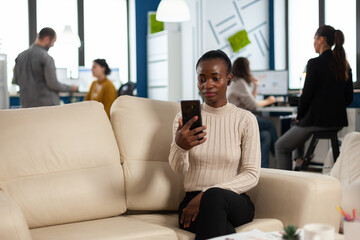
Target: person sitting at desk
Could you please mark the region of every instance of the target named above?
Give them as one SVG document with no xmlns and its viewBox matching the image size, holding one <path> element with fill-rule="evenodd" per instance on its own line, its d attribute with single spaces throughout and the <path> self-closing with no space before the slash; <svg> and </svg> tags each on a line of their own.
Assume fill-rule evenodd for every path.
<svg viewBox="0 0 360 240">
<path fill-rule="evenodd" d="M 96 59 L 93 61 L 92 72 L 93 76 L 97 78 L 92 84 L 89 91 L 85 96 L 84 100 L 93 100 L 101 102 L 104 106 L 104 108 L 109 118 L 110 118 L 110 109 L 112 104 L 116 99 L 118 97 L 117 92 L 113 84 L 110 80 L 106 78 L 106 75 L 110 75 L 111 71 L 105 59 Z"/>
<path fill-rule="evenodd" d="M 238 107 L 251 111 L 255 111 L 257 107 L 262 107 L 273 104 L 277 101 L 273 95 L 263 100 L 256 100 L 258 85 L 258 80 L 251 74 L 249 60 L 243 57 L 238 57 L 235 61 L 233 65 L 233 82 L 229 89 L 228 94 L 228 99 L 230 103 L 232 103 Z M 261 145 L 261 167 L 265 168 L 269 167 L 269 154 L 270 150 L 275 155 L 274 149 L 274 145 L 277 139 L 277 135 L 276 130 L 274 126 L 270 120 L 257 116 L 258 125 L 259 125 Z M 252 91 L 250 88 L 251 84 L 253 86 Z"/>
<path fill-rule="evenodd" d="M 351 69 L 346 59 L 345 51 L 343 47 L 344 41 L 344 35 L 340 30 L 336 30 L 331 26 L 325 25 L 318 28 L 314 37 L 314 48 L 319 57 L 308 60 L 305 82 L 298 106 L 297 116 L 295 120 L 296 124 L 281 137 L 275 144 L 278 168 L 288 170 L 292 169 L 292 151 L 296 149 L 294 158 L 296 162 L 295 170 L 300 170 L 303 162 L 304 150 L 304 143 L 311 137 L 312 133 L 318 131 L 339 130 L 343 127 L 348 125 L 346 107 L 353 101 L 353 86 Z M 335 47 L 332 51 L 331 48 L 335 43 Z"/>
</svg>

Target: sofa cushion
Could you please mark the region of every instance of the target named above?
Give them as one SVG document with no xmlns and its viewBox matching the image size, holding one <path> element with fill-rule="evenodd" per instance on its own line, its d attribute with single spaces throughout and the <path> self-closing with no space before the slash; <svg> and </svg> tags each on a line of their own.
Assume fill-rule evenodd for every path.
<svg viewBox="0 0 360 240">
<path fill-rule="evenodd" d="M 142 221 L 155 224 L 169 228 L 173 230 L 176 234 L 179 240 L 189 240 L 189 239 L 193 240 L 195 236 L 193 233 L 180 229 L 178 223 L 178 214 L 176 213 L 169 213 L 165 214 L 136 214 L 128 215 L 129 218 L 131 218 Z"/>
<path fill-rule="evenodd" d="M 177 235 L 179 240 L 190 240 L 194 239 L 194 234 L 187 231 L 183 230 L 178 227 L 178 216 L 177 212 L 172 214 L 137 214 L 129 215 L 128 217 L 139 220 L 159 225 L 164 226 L 170 228 L 175 231 Z M 275 231 L 279 231 L 283 229 L 283 224 L 278 219 L 272 219 L 255 219 L 251 222 L 243 225 L 236 228 L 236 232 L 242 232 L 249 231 L 254 229 L 258 229 L 267 232 Z"/>
<path fill-rule="evenodd" d="M 113 104 L 111 110 L 111 121 L 118 144 L 125 177 L 126 203 L 128 209 L 137 210 L 177 210 L 178 206 L 184 195 L 183 180 L 181 176 L 175 174 L 170 167 L 168 160 L 169 153 L 172 140 L 172 124 L 176 113 L 180 111 L 180 106 L 178 103 L 153 100 L 143 98 L 126 96 L 120 96 Z"/>
<path fill-rule="evenodd" d="M 117 144 L 108 118 L 101 103 L 95 102 L 83 102 L 69 105 L 0 111 L 0 187 L 11 196 L 21 209 L 30 228 L 73 222 L 118 215 L 126 210 L 125 203 L 123 174 Z"/>
<path fill-rule="evenodd" d="M 343 184 L 351 184 L 359 179 L 360 179 L 360 160 L 359 162 L 360 154 L 359 148 L 360 142 L 360 132 L 351 132 L 345 136 L 340 150 L 340 154 L 330 173 L 330 175 L 337 178 Z"/>
<path fill-rule="evenodd" d="M 161 240 L 173 240 L 177 239 L 175 232 L 168 228 L 126 217 L 118 217 L 104 219 L 84 222 L 68 224 L 54 226 L 34 229 L 31 230 L 32 240 L 38 240 L 92 240 L 146 240 L 152 239 Z"/>
<path fill-rule="evenodd" d="M 243 232 L 250 231 L 254 229 L 256 229 L 260 230 L 264 232 L 270 232 L 279 231 L 283 230 L 283 224 L 280 220 L 272 218 L 262 218 L 258 219 L 255 219 L 251 222 L 243 225 L 236 228 L 236 232 Z"/>
<path fill-rule="evenodd" d="M 13 240 L 32 240 L 30 232 L 27 224 L 22 212 L 17 205 L 11 198 L 7 193 L 0 189 L 0 239 Z"/>
</svg>

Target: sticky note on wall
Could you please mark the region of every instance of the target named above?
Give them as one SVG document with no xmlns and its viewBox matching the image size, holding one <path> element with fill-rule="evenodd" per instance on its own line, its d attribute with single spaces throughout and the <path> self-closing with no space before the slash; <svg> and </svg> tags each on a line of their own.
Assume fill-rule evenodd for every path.
<svg viewBox="0 0 360 240">
<path fill-rule="evenodd" d="M 156 20 L 156 14 L 151 14 L 150 17 L 150 32 L 151 34 L 163 31 L 164 29 L 164 23 Z"/>
<path fill-rule="evenodd" d="M 250 43 L 251 43 L 248 37 L 246 30 L 242 30 L 229 37 L 228 40 L 234 52 L 237 52 L 243 48 Z"/>
</svg>

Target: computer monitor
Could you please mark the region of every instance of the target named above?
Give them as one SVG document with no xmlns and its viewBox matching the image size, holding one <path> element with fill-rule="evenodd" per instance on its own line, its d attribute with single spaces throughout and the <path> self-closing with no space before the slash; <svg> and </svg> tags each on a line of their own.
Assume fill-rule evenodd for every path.
<svg viewBox="0 0 360 240">
<path fill-rule="evenodd" d="M 91 68 L 79 67 L 79 74 L 77 79 L 71 79 L 67 78 L 67 69 L 65 68 L 57 68 L 56 71 L 57 78 L 59 82 L 65 84 L 70 85 L 74 85 L 78 86 L 79 90 L 79 92 L 88 92 L 92 83 L 95 79 L 92 74 Z M 119 68 L 111 68 L 111 74 L 106 77 L 110 80 L 111 80 L 114 85 L 116 90 L 118 90 L 121 85 L 119 70 Z"/>
<path fill-rule="evenodd" d="M 79 77 L 80 83 L 78 87 L 79 87 L 79 92 L 88 92 L 92 83 L 95 79 L 92 74 L 91 68 L 79 67 Z"/>
<path fill-rule="evenodd" d="M 60 82 L 62 82 L 66 81 L 67 77 L 67 69 L 65 68 L 56 68 L 57 81 L 58 80 Z"/>
<path fill-rule="evenodd" d="M 80 79 L 78 78 L 68 78 L 67 73 L 67 68 L 56 68 L 56 73 L 57 79 L 60 83 L 68 85 L 75 85 L 79 87 L 79 91 L 81 92 L 81 85 L 82 83 Z M 88 91 L 87 89 L 86 92 Z"/>
<path fill-rule="evenodd" d="M 92 83 L 95 79 L 92 74 L 91 68 L 79 67 L 79 78 L 80 82 L 79 88 L 79 92 L 88 92 Z M 119 68 L 111 68 L 111 72 L 107 77 L 114 85 L 116 90 L 118 90 L 120 88 L 121 84 L 119 70 Z"/>
<path fill-rule="evenodd" d="M 275 70 L 267 70 L 263 71 L 254 71 L 252 72 L 254 77 L 258 79 L 259 83 L 258 88 L 258 94 L 261 95 L 272 95 L 276 96 L 283 95 L 287 95 L 288 93 L 288 71 L 284 70 L 283 71 Z"/>
</svg>

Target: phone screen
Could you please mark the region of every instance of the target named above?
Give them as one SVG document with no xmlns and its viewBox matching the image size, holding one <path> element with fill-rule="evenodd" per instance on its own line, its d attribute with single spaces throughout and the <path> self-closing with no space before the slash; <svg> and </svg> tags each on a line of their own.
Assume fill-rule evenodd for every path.
<svg viewBox="0 0 360 240">
<path fill-rule="evenodd" d="M 189 130 L 202 126 L 201 112 L 200 101 L 198 100 L 187 100 L 185 101 L 181 101 L 181 107 L 183 124 L 185 125 L 187 122 L 195 116 L 198 116 L 198 120 L 194 123 L 192 125 Z"/>
</svg>

